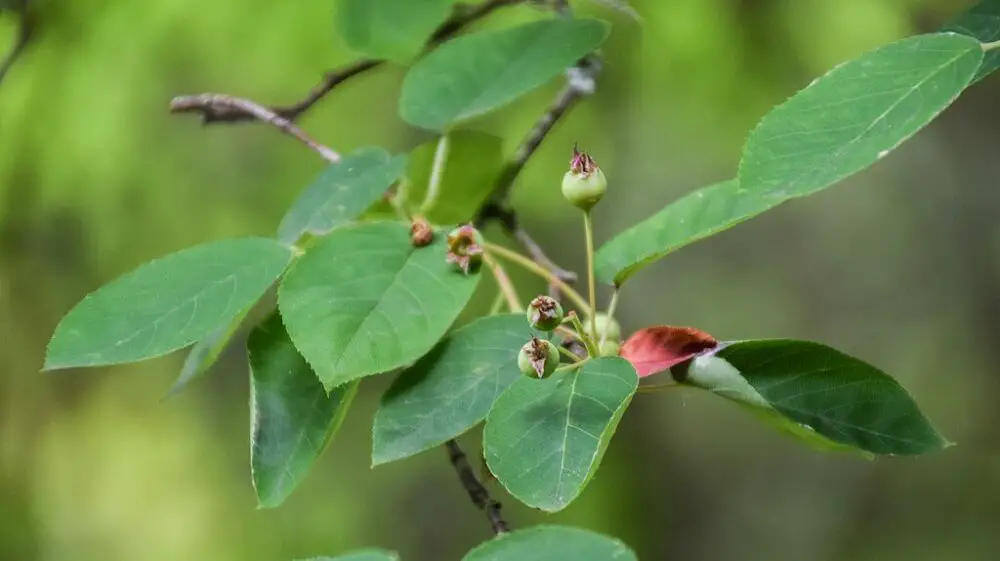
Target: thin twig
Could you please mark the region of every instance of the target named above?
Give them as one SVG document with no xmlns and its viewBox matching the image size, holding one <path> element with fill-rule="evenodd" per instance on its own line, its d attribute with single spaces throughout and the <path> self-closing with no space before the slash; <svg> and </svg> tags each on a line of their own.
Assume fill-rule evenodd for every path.
<svg viewBox="0 0 1000 561">
<path fill-rule="evenodd" d="M 606 313 L 609 318 L 613 318 L 616 311 L 620 295 L 620 291 L 616 284 L 616 286 L 614 290 Z M 607 340 L 612 321 L 608 321 L 600 337 L 599 347 L 604 345 Z"/>
<path fill-rule="evenodd" d="M 452 439 L 447 441 L 445 445 L 452 465 L 456 471 L 463 486 L 472 502 L 486 513 L 495 534 L 499 535 L 510 531 L 509 526 L 502 516 L 501 509 L 501 504 L 493 499 L 488 490 L 479 480 L 469 463 L 466 455 L 456 440 Z"/>
<path fill-rule="evenodd" d="M 590 315 L 594 313 L 587 300 L 564 281 L 558 278 L 549 270 L 532 259 L 524 256 L 517 252 L 502 246 L 488 242 L 482 244 L 488 254 L 493 254 L 513 263 L 535 274 L 551 283 L 558 284 L 563 291 L 580 311 Z"/>
<path fill-rule="evenodd" d="M 488 221 L 496 220 L 522 245 L 534 261 L 551 272 L 554 277 L 569 284 L 577 280 L 576 274 L 556 265 L 526 231 L 520 226 L 516 212 L 507 205 L 507 199 L 516 179 L 528 161 L 555 125 L 576 102 L 595 91 L 597 77 L 601 71 L 602 61 L 596 54 L 590 54 L 582 59 L 573 67 L 567 71 L 567 82 L 547 111 L 539 119 L 518 147 L 513 157 L 503 169 L 486 204 L 480 210 L 474 223 L 481 229 Z M 560 292 L 558 283 L 549 283 L 549 295 L 559 300 Z"/>
<path fill-rule="evenodd" d="M 437 143 L 434 155 L 431 172 L 426 193 L 425 198 L 420 207 L 420 215 L 426 215 L 436 205 L 447 164 L 449 152 L 450 136 L 446 134 L 440 136 Z"/>
<path fill-rule="evenodd" d="M 381 66 L 386 61 L 374 59 L 361 59 L 341 68 L 326 73 L 322 81 L 309 92 L 303 99 L 290 105 L 269 107 L 269 111 L 289 121 L 295 121 L 339 85 L 358 75 Z M 487 16 L 497 9 L 522 3 L 526 0 L 485 0 L 476 6 L 459 8 L 453 16 L 439 26 L 428 41 L 428 48 L 447 40 L 472 23 Z M 203 124 L 243 122 L 257 120 L 257 116 L 236 106 L 216 106 L 202 108 Z"/>
<path fill-rule="evenodd" d="M 441 24 L 435 31 L 428 42 L 428 46 L 432 46 L 448 40 L 468 25 L 485 17 L 497 9 L 522 3 L 527 0 L 486 0 L 476 5 L 467 7 L 458 6 L 456 13 L 448 20 Z"/>
<path fill-rule="evenodd" d="M 319 101 L 337 86 L 355 76 L 359 75 L 380 65 L 383 61 L 371 59 L 362 59 L 346 66 L 326 73 L 322 82 L 313 88 L 302 100 L 287 106 L 275 106 L 268 109 L 272 112 L 290 121 L 294 121 Z M 258 120 L 255 114 L 244 111 L 240 107 L 223 106 L 204 108 L 202 112 L 202 119 L 204 124 L 219 123 L 232 123 Z"/>
<path fill-rule="evenodd" d="M 514 285 L 507 274 L 505 269 L 494 259 L 487 256 L 487 264 L 492 271 L 500 291 L 503 295 L 507 303 L 510 312 L 517 313 L 523 312 L 524 310 Z"/>
<path fill-rule="evenodd" d="M 602 60 L 595 54 L 590 54 L 583 58 L 574 66 L 567 70 L 567 82 L 545 114 L 542 115 L 518 147 L 513 158 L 507 163 L 491 193 L 490 204 L 505 207 L 507 199 L 516 179 L 528 161 L 554 126 L 576 102 L 596 91 L 596 80 L 601 70 Z"/>
<path fill-rule="evenodd" d="M 341 158 L 338 153 L 312 139 L 303 131 L 286 118 L 265 107 L 248 100 L 223 94 L 206 93 L 196 95 L 175 97 L 170 103 L 170 109 L 171 113 L 198 112 L 204 116 L 214 108 L 224 108 L 235 109 L 254 116 L 258 120 L 269 123 L 299 140 L 318 153 L 325 159 L 332 163 L 339 162 Z"/>
<path fill-rule="evenodd" d="M 527 252 L 534 261 L 549 271 L 558 279 L 566 283 L 575 283 L 578 277 L 575 273 L 559 266 L 549 258 L 542 248 L 520 224 L 517 214 L 513 209 L 488 202 L 480 211 L 477 221 L 477 227 L 481 227 L 491 220 L 496 220 Z M 561 291 L 558 283 L 549 282 L 549 296 L 559 301 Z"/>
</svg>

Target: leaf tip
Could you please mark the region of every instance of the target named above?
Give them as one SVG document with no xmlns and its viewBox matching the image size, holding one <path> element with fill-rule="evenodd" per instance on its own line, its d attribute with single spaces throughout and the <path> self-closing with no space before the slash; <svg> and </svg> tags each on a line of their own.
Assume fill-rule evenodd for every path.
<svg viewBox="0 0 1000 561">
<path fill-rule="evenodd" d="M 257 499 L 257 503 L 254 509 L 260 511 L 273 509 L 281 505 L 287 497 L 288 493 L 284 493 L 279 490 L 272 490 L 272 492 L 261 492 L 255 481 L 254 486 L 255 494 Z"/>
<path fill-rule="evenodd" d="M 69 360 L 57 356 L 53 357 L 50 351 L 45 358 L 40 372 L 50 372 L 78 367 L 93 366 L 98 365 L 76 360 Z"/>
<path fill-rule="evenodd" d="M 385 453 L 380 453 L 379 451 L 373 450 L 371 458 L 370 470 L 391 462 L 398 458 L 393 457 Z"/>
</svg>

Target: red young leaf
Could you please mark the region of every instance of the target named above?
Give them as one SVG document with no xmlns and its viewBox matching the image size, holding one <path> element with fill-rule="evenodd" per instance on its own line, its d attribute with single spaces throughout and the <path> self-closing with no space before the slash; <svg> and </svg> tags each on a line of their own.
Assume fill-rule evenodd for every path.
<svg viewBox="0 0 1000 561">
<path fill-rule="evenodd" d="M 630 336 L 623 344 L 619 354 L 633 365 L 640 378 L 645 377 L 661 372 L 702 352 L 716 347 L 718 343 L 711 335 L 691 327 L 655 326 L 642 329 Z"/>
</svg>

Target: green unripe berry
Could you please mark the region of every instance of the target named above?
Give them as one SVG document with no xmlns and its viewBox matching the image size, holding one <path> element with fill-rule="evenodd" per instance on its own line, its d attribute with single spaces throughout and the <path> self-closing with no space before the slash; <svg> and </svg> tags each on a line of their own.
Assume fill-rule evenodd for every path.
<svg viewBox="0 0 1000 561">
<path fill-rule="evenodd" d="M 548 296 L 543 295 L 535 298 L 529 303 L 526 314 L 528 322 L 532 327 L 541 331 L 551 331 L 557 328 L 562 322 L 564 316 L 562 307 L 556 300 Z"/>
<path fill-rule="evenodd" d="M 597 313 L 595 317 L 597 333 L 592 333 L 592 323 L 589 318 L 584 323 L 584 329 L 588 335 L 599 340 L 606 335 L 606 341 L 620 341 L 621 337 L 621 328 L 619 323 L 613 318 L 604 313 Z"/>
<path fill-rule="evenodd" d="M 556 370 L 560 362 L 559 350 L 552 342 L 536 338 L 532 339 L 522 347 L 518 355 L 518 367 L 523 374 L 535 378 L 547 378 Z"/>
<path fill-rule="evenodd" d="M 448 250 L 446 256 L 447 262 L 455 264 L 467 275 L 481 265 L 483 258 L 483 237 L 472 224 L 466 224 L 455 229 L 447 235 Z"/>
<path fill-rule="evenodd" d="M 599 355 L 603 357 L 614 356 L 618 356 L 620 349 L 620 345 L 617 341 L 609 340 L 600 345 L 599 351 Z"/>
<path fill-rule="evenodd" d="M 572 204 L 585 211 L 589 211 L 603 197 L 607 190 L 607 180 L 602 170 L 587 153 L 581 152 L 574 148 L 574 153 L 569 171 L 565 174 L 562 183 L 562 192 L 565 198 Z"/>
</svg>

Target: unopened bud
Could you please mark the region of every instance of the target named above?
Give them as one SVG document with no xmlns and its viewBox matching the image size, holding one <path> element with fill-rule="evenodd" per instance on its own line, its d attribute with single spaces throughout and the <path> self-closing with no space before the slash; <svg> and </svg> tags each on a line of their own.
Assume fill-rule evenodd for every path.
<svg viewBox="0 0 1000 561">
<path fill-rule="evenodd" d="M 429 223 L 423 218 L 415 218 L 412 222 L 410 231 L 411 235 L 411 242 L 414 247 L 422 247 L 428 245 L 433 241 L 434 233 L 433 229 Z"/>
</svg>

